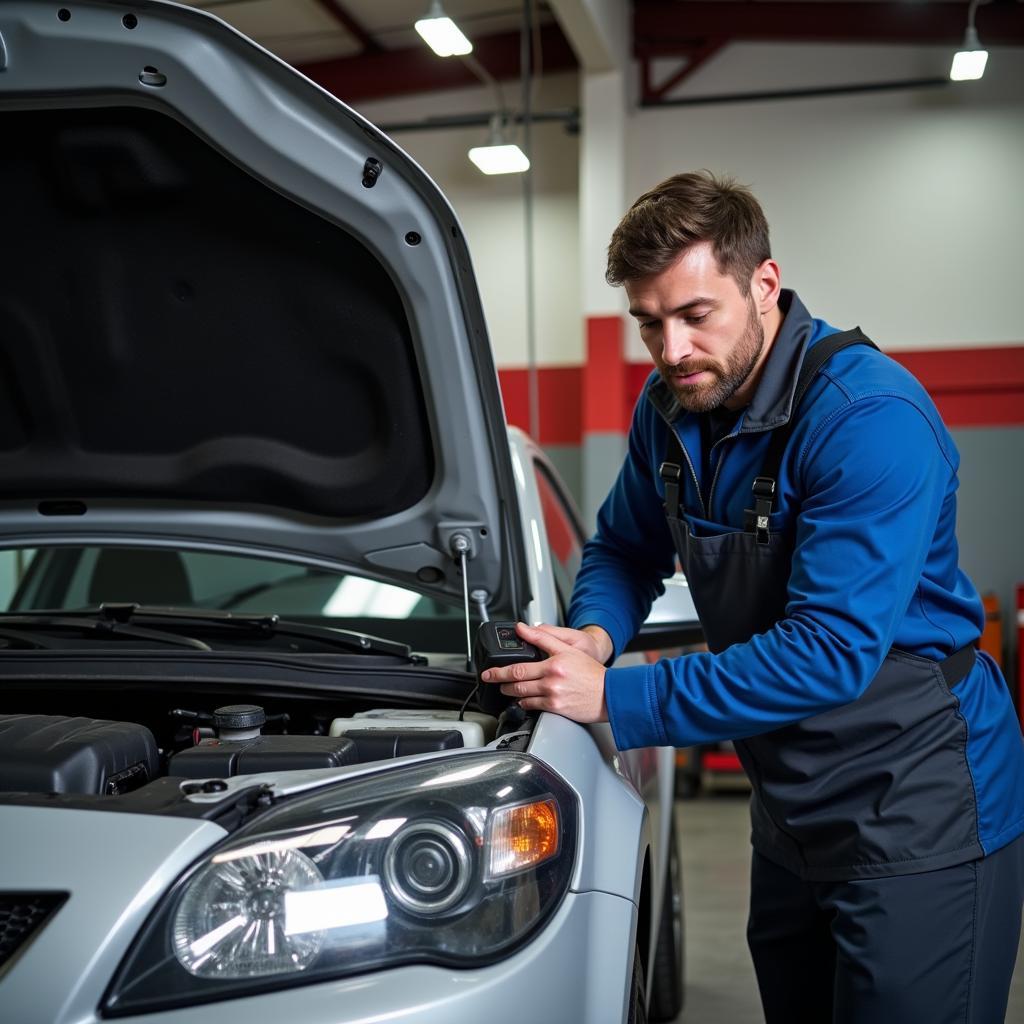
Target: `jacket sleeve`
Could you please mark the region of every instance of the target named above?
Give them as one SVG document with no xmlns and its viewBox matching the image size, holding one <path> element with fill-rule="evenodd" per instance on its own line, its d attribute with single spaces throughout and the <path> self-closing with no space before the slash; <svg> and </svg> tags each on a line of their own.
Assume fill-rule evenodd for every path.
<svg viewBox="0 0 1024 1024">
<path fill-rule="evenodd" d="M 682 745 L 742 738 L 776 729 L 856 700 L 877 673 L 919 584 L 944 501 L 953 499 L 951 480 L 955 472 L 928 420 L 914 404 L 897 396 L 875 395 L 849 403 L 816 428 L 800 454 L 796 469 L 801 494 L 785 617 L 769 630 L 718 654 L 698 653 L 643 666 L 609 670 L 606 675 L 606 699 L 613 732 L 619 749 L 651 745 Z"/>
<path fill-rule="evenodd" d="M 675 555 L 647 449 L 656 441 L 655 414 L 642 396 L 634 411 L 625 460 L 613 487 L 598 513 L 596 534 L 585 544 L 581 568 L 576 579 L 567 618 L 569 625 L 578 628 L 590 624 L 601 625 L 611 637 L 616 657 L 643 623 L 654 599 L 664 591 L 663 580 L 674 573 Z"/>
</svg>

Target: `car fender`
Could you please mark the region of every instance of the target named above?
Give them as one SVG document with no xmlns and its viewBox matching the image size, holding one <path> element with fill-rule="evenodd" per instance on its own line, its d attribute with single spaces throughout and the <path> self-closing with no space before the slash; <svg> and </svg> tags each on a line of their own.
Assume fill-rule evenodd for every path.
<svg viewBox="0 0 1024 1024">
<path fill-rule="evenodd" d="M 578 856 L 570 888 L 577 892 L 600 891 L 622 896 L 637 905 L 640 898 L 644 857 L 652 844 L 651 817 L 646 804 L 630 780 L 623 774 L 621 756 L 613 747 L 608 729 L 584 728 L 558 715 L 545 713 L 540 716 L 531 741 L 530 753 L 545 762 L 563 778 L 579 797 L 581 809 Z"/>
</svg>

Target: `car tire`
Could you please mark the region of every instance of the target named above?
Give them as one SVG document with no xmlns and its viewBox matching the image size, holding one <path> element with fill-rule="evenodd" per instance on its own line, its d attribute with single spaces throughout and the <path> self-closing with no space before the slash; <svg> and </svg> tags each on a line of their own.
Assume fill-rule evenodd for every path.
<svg viewBox="0 0 1024 1024">
<path fill-rule="evenodd" d="M 685 940 L 681 862 L 678 851 L 674 819 L 670 828 L 668 866 L 666 874 L 656 949 L 653 956 L 650 1019 L 653 1023 L 672 1021 L 681 1013 L 685 998 Z"/>
<path fill-rule="evenodd" d="M 647 1024 L 648 1020 L 647 1006 L 645 992 L 645 981 L 642 961 L 639 948 L 635 946 L 633 956 L 632 979 L 628 1012 L 627 1024 Z"/>
</svg>

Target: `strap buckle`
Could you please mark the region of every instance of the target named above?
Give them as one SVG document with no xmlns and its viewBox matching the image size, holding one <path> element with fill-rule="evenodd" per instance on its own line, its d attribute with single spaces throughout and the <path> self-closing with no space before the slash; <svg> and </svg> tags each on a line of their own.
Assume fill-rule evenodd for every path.
<svg viewBox="0 0 1024 1024">
<path fill-rule="evenodd" d="M 665 506 L 666 514 L 671 518 L 678 518 L 679 510 L 679 489 L 682 472 L 680 465 L 666 460 L 660 464 L 659 474 L 665 486 Z"/>
<path fill-rule="evenodd" d="M 758 476 L 754 481 L 752 488 L 754 499 L 754 511 L 747 510 L 748 516 L 752 517 L 756 542 L 760 545 L 769 545 L 769 518 L 773 504 L 776 487 L 776 481 L 771 477 Z"/>
</svg>

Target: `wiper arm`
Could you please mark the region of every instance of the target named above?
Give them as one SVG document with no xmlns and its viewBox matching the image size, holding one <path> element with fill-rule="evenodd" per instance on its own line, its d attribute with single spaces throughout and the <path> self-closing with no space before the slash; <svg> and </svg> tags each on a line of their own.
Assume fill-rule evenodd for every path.
<svg viewBox="0 0 1024 1024">
<path fill-rule="evenodd" d="M 220 610 L 162 608 L 151 606 L 105 604 L 100 607 L 109 615 L 125 615 L 133 621 L 141 618 L 254 631 L 265 636 L 292 636 L 313 640 L 359 653 L 393 656 L 414 663 L 426 662 L 421 656 L 414 655 L 407 644 L 349 630 L 313 625 L 282 619 L 277 614 L 241 614 Z"/>
<path fill-rule="evenodd" d="M 206 651 L 212 649 L 200 640 L 163 630 L 145 628 L 134 624 L 140 620 L 149 620 L 168 624 L 197 626 L 251 631 L 263 636 L 292 636 L 313 640 L 353 652 L 397 657 L 413 664 L 425 663 L 426 659 L 413 653 L 407 644 L 352 631 L 283 620 L 277 614 L 243 615 L 226 611 L 137 605 L 133 603 L 104 603 L 97 608 L 69 611 L 20 612 L 16 615 L 0 614 L 0 630 L 7 624 L 57 628 L 92 628 L 98 631 L 171 643 Z"/>
<path fill-rule="evenodd" d="M 0 628 L 0 640 L 7 640 L 14 641 L 23 646 L 32 649 L 52 649 L 55 645 L 44 640 L 20 631 Z M 8 645 L 3 645 L 2 649 L 9 649 Z"/>
<path fill-rule="evenodd" d="M 201 640 L 165 631 L 146 628 L 128 624 L 130 614 L 126 617 L 119 614 L 121 607 L 133 608 L 134 606 L 101 606 L 99 619 L 96 612 L 22 612 L 15 615 L 5 614 L 0 615 L 0 627 L 11 625 L 32 629 L 74 629 L 80 631 L 140 639 L 208 652 L 213 650 Z M 57 650 L 57 645 L 36 642 L 18 631 L 13 631 L 0 628 L 0 634 L 32 643 L 39 647 Z"/>
</svg>

